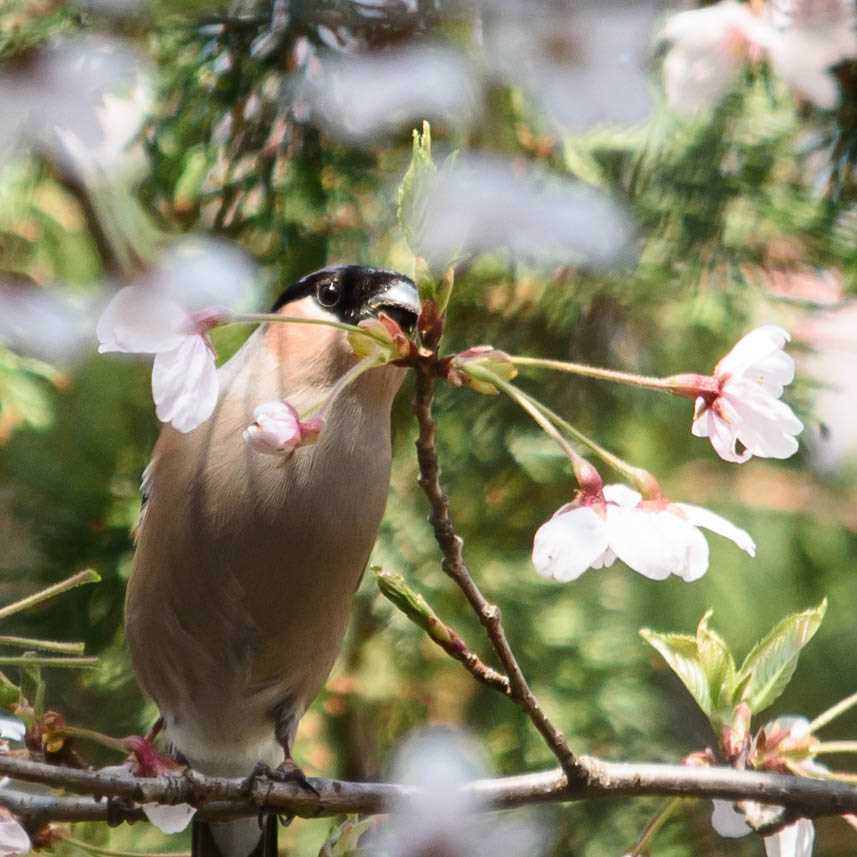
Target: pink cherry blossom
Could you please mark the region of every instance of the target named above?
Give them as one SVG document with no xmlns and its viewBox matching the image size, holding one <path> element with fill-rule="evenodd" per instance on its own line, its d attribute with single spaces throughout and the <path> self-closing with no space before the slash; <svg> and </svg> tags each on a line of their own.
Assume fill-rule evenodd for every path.
<svg viewBox="0 0 857 857">
<path fill-rule="evenodd" d="M 0 857 L 11 857 L 26 854 L 31 851 L 31 842 L 27 832 L 11 812 L 4 807 L 0 807 Z"/>
<path fill-rule="evenodd" d="M 255 451 L 265 454 L 286 457 L 290 457 L 297 447 L 315 442 L 323 427 L 324 421 L 319 418 L 301 421 L 297 410 L 286 401 L 277 400 L 264 403 L 256 407 L 254 413 L 255 422 L 244 431 L 243 436 L 245 442 Z"/>
<path fill-rule="evenodd" d="M 218 307 L 191 313 L 161 287 L 142 284 L 121 289 L 112 299 L 100 317 L 96 330 L 99 342 L 99 352 L 119 352 L 155 355 L 152 377 L 152 389 L 158 418 L 184 433 L 190 432 L 208 419 L 214 410 L 218 396 L 218 381 L 214 351 L 208 335 L 209 329 L 229 319 L 229 312 Z"/>
<path fill-rule="evenodd" d="M 601 494 L 581 492 L 572 503 L 560 508 L 553 518 L 541 526 L 535 536 L 532 558 L 537 571 L 543 576 L 564 582 L 575 580 L 589 568 L 609 567 L 618 558 L 639 573 L 653 580 L 662 580 L 673 574 L 687 581 L 698 580 L 708 569 L 709 553 L 707 541 L 698 528 L 703 527 L 729 539 L 751 556 L 755 556 L 755 545 L 749 534 L 707 509 L 683 503 L 671 503 L 664 499 L 644 501 L 639 493 L 624 485 L 607 485 Z"/>
<path fill-rule="evenodd" d="M 775 834 L 764 838 L 766 857 L 811 857 L 813 850 L 815 834 L 813 822 L 808 819 L 801 819 L 796 822 L 783 828 Z M 736 810 L 731 802 L 723 800 L 713 800 L 714 808 L 711 819 L 712 828 L 723 838 L 740 838 L 751 833 L 752 829 L 746 821 L 743 815 Z"/>
<path fill-rule="evenodd" d="M 714 372 L 716 390 L 704 393 L 696 398 L 692 433 L 699 437 L 709 437 L 715 450 L 724 460 L 740 463 L 746 462 L 752 455 L 784 459 L 794 454 L 799 447 L 795 436 L 802 431 L 803 425 L 788 405 L 780 401 L 784 387 L 794 378 L 794 360 L 782 350 L 789 337 L 786 331 L 774 325 L 765 325 L 744 336 L 718 364 Z M 740 452 L 736 449 L 739 441 L 744 449 Z"/>
</svg>

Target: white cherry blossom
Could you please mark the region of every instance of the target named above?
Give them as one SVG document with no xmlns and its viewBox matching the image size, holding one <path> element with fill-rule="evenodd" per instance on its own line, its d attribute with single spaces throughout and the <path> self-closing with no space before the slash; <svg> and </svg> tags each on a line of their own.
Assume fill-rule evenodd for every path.
<svg viewBox="0 0 857 857">
<path fill-rule="evenodd" d="M 143 803 L 141 807 L 148 820 L 162 832 L 169 835 L 179 833 L 186 829 L 190 823 L 196 811 L 194 807 L 185 803 L 170 805 L 155 803 Z"/>
<path fill-rule="evenodd" d="M 141 284 L 121 289 L 108 304 L 100 318 L 96 330 L 99 342 L 99 352 L 119 352 L 155 355 L 152 377 L 152 389 L 158 418 L 184 433 L 192 431 L 211 416 L 218 398 L 218 382 L 214 351 L 208 336 L 208 330 L 228 319 L 228 311 L 216 309 L 192 314 L 162 288 Z"/>
<path fill-rule="evenodd" d="M 742 463 L 754 455 L 784 459 L 794 454 L 799 447 L 795 436 L 803 430 L 803 425 L 788 405 L 779 400 L 784 389 L 794 379 L 794 360 L 782 350 L 790 338 L 786 330 L 774 325 L 766 325 L 746 334 L 718 364 L 714 372 L 717 390 L 696 398 L 692 433 L 699 437 L 708 437 L 719 456 L 727 461 Z M 744 449 L 739 452 L 736 445 L 740 442 Z"/>
<path fill-rule="evenodd" d="M 810 819 L 801 819 L 772 835 L 764 838 L 766 857 L 812 857 L 815 835 L 814 825 Z M 711 819 L 712 826 L 719 835 L 725 838 L 740 838 L 751 833 L 752 829 L 747 823 L 743 815 L 736 810 L 731 802 L 723 800 L 713 800 L 714 808 Z"/>
<path fill-rule="evenodd" d="M 243 436 L 245 443 L 256 451 L 264 454 L 288 457 L 300 446 L 314 443 L 323 427 L 323 419 L 312 419 L 302 422 L 296 409 L 286 401 L 277 400 L 264 403 L 256 407 L 254 413 L 255 422 L 244 431 Z"/>
<path fill-rule="evenodd" d="M 466 782 L 486 777 L 478 746 L 461 736 L 439 728 L 410 738 L 400 751 L 393 766 L 391 780 L 421 792 L 416 800 L 406 794 L 393 798 L 389 807 L 389 817 L 377 833 L 367 853 L 381 853 L 388 857 L 426 857 L 431 854 L 446 857 L 541 857 L 547 849 L 552 834 L 545 823 L 535 823 L 533 814 L 519 810 L 514 813 L 486 814 L 484 801 L 477 791 L 462 789 Z"/>
<path fill-rule="evenodd" d="M 31 841 L 26 831 L 14 815 L 7 809 L 0 807 L 0 857 L 13 857 L 13 855 L 23 855 L 31 852 Z"/>
<path fill-rule="evenodd" d="M 540 527 L 535 536 L 532 558 L 539 575 L 564 582 L 575 580 L 588 569 L 610 566 L 618 558 L 639 573 L 653 580 L 663 580 L 673 574 L 687 581 L 696 580 L 707 572 L 709 557 L 708 543 L 699 528 L 703 527 L 729 539 L 751 556 L 755 556 L 755 545 L 749 534 L 709 510 L 694 505 L 657 500 L 643 500 L 640 494 L 624 485 L 607 485 L 601 496 L 580 494 L 573 502 L 560 508 L 552 518 Z"/>
</svg>

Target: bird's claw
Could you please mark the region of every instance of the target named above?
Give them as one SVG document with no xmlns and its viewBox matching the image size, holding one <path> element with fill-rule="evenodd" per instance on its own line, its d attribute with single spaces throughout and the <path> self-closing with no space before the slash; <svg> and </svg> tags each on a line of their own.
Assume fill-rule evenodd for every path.
<svg viewBox="0 0 857 857">
<path fill-rule="evenodd" d="M 311 784 L 302 769 L 288 757 L 275 768 L 264 762 L 257 762 L 252 772 L 242 785 L 242 789 L 247 795 L 252 794 L 255 784 L 262 779 L 276 783 L 296 783 L 317 797 L 321 796 L 319 791 Z"/>
</svg>

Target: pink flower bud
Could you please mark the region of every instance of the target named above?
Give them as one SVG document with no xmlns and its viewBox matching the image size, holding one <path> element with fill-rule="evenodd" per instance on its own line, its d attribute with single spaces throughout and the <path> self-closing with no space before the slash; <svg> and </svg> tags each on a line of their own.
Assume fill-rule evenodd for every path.
<svg viewBox="0 0 857 857">
<path fill-rule="evenodd" d="M 289 457 L 298 447 L 315 443 L 324 426 L 324 419 L 316 417 L 302 422 L 296 409 L 286 401 L 276 400 L 258 406 L 254 412 L 255 422 L 243 432 L 244 441 L 254 450 L 263 454 L 285 457 Z"/>
</svg>

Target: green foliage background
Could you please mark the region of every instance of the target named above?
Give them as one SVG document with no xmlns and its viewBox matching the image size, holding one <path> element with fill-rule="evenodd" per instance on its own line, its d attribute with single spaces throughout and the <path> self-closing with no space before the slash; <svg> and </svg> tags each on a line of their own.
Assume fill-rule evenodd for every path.
<svg viewBox="0 0 857 857">
<path fill-rule="evenodd" d="M 580 751 L 617 759 L 674 760 L 715 740 L 685 691 L 636 633 L 641 626 L 690 633 L 707 607 L 715 608 L 714 624 L 740 655 L 781 616 L 831 598 L 827 617 L 775 712 L 814 715 L 857 688 L 854 642 L 855 469 L 818 476 L 804 453 L 786 463 L 752 462 L 740 468 L 720 463 L 707 443 L 690 437 L 687 401 L 535 372 L 521 382 L 604 444 L 658 474 L 670 496 L 707 505 L 750 530 L 760 547 L 755 561 L 713 536 L 710 572 L 698 583 L 650 582 L 618 565 L 565 586 L 538 579 L 529 561 L 533 532 L 574 490 L 566 461 L 510 401 L 442 388 L 437 405 L 444 476 L 471 568 L 487 595 L 501 606 L 515 651 L 542 702 Z M 599 185 L 625 200 L 640 229 L 639 259 L 620 271 L 536 270 L 498 255 L 479 257 L 458 275 L 445 344 L 448 351 L 488 342 L 509 352 L 578 360 L 651 373 L 708 371 L 742 333 L 760 322 L 791 323 L 803 309 L 763 288 L 767 269 L 837 267 L 851 285 L 857 258 L 850 160 L 857 93 L 844 69 L 844 105 L 837 113 L 813 113 L 760 70 L 747 77 L 713 114 L 683 122 L 659 108 L 643 127 L 599 129 L 574 137 L 555 136 L 518 91 L 496 88 L 483 124 L 467 134 L 434 127 L 435 147 L 491 150 Z M 214 10 L 161 0 L 139 19 L 110 22 L 70 3 L 25 1 L 4 8 L 0 53 L 11 63 L 51 34 L 88 28 L 115 29 L 154 59 L 160 95 L 144 136 L 151 169 L 134 187 L 103 187 L 117 216 L 120 240 L 140 253 L 141 235 L 211 232 L 237 240 L 261 263 L 272 296 L 293 278 L 334 260 L 402 266 L 409 258 L 395 222 L 395 188 L 411 157 L 409 128 L 384 145 L 353 149 L 294 119 L 271 94 L 288 71 L 289 38 L 268 57 L 251 57 L 248 34 L 200 35 L 193 16 Z M 0 349 L 0 598 L 4 602 L 91 565 L 104 580 L 16 620 L 4 633 L 85 641 L 102 666 L 91 672 L 50 673 L 47 702 L 73 723 L 120 735 L 144 731 L 156 715 L 135 684 L 122 635 L 122 608 L 140 475 L 157 433 L 145 364 L 95 356 L 61 372 Z M 480 687 L 384 601 L 368 576 L 356 599 L 353 627 L 334 677 L 301 726 L 297 756 L 310 774 L 363 778 L 380 776 L 396 744 L 409 730 L 431 720 L 461 725 L 479 737 L 499 773 L 537 770 L 553 761 L 533 729 L 511 704 Z M 93 289 L 112 265 L 99 250 L 78 195 L 57 179 L 54 165 L 35 155 L 1 165 L 0 251 L 3 269 L 76 290 Z M 440 568 L 417 481 L 407 385 L 394 412 L 396 456 L 389 507 L 373 561 L 401 574 L 486 658 L 480 627 Z M 657 800 L 564 806 L 543 812 L 557 832 L 555 855 L 585 857 L 620 854 L 638 837 Z M 663 857 L 761 854 L 759 840 L 721 840 L 709 829 L 710 806 L 692 806 L 658 836 L 653 853 Z M 175 850 L 184 843 L 139 824 L 133 828 L 79 827 L 74 836 L 110 847 Z M 804 141 L 811 130 L 833 146 L 828 156 L 836 166 L 822 194 L 813 189 Z M 329 830 L 328 822 L 297 822 L 282 834 L 291 854 L 315 854 Z M 854 835 L 838 820 L 820 821 L 817 855 L 854 854 Z M 799 379 L 789 397 L 815 435 L 811 384 Z M 462 24 L 431 15 L 428 24 L 441 39 L 462 40 Z M 830 727 L 830 737 L 854 737 L 857 714 Z M 79 746 L 93 762 L 116 762 L 107 753 Z M 230 111 L 235 121 L 226 137 L 214 130 Z M 248 119 L 243 109 L 254 93 L 261 105 Z M 271 128 L 281 119 L 284 137 L 271 146 Z M 317 43 L 310 24 L 301 33 Z"/>
</svg>

